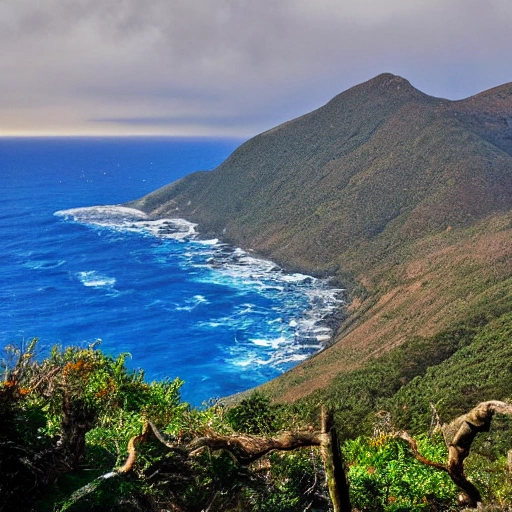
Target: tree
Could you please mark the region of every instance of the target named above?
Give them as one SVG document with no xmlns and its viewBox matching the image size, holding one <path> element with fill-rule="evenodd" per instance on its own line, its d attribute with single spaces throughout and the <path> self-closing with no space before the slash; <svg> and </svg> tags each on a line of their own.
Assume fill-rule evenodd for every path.
<svg viewBox="0 0 512 512">
<path fill-rule="evenodd" d="M 470 452 L 471 446 L 476 436 L 480 433 L 489 431 L 493 417 L 496 413 L 512 415 L 512 405 L 501 401 L 489 401 L 480 403 L 467 413 L 460 416 L 448 424 L 444 424 L 441 428 L 448 450 L 448 464 L 441 464 L 430 461 L 422 456 L 418 451 L 417 444 L 414 439 L 405 432 L 400 432 L 396 435 L 408 442 L 416 458 L 421 462 L 440 470 L 447 472 L 453 481 L 466 495 L 466 501 L 469 506 L 475 507 L 483 500 L 479 491 L 467 478 L 464 469 L 464 462 Z"/>
</svg>

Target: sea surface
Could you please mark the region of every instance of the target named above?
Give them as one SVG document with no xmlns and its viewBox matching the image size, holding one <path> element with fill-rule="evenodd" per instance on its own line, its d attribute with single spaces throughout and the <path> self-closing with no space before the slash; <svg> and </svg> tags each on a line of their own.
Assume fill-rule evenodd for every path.
<svg viewBox="0 0 512 512">
<path fill-rule="evenodd" d="M 54 344 L 86 346 L 101 339 L 100 348 L 108 354 L 131 353 L 130 368 L 144 368 L 147 380 L 179 377 L 185 381 L 181 397 L 195 405 L 251 388 L 274 377 L 321 349 L 332 334 L 326 320 L 341 301 L 341 291 L 330 288 L 325 282 L 300 274 L 288 274 L 271 262 L 260 259 L 215 240 L 202 240 L 199 227 L 181 219 L 150 221 L 143 213 L 120 206 L 194 171 L 215 169 L 242 141 L 238 140 L 165 138 L 40 138 L 36 139 L 0 139 L 0 345 L 19 344 L 38 336 L 42 355 Z"/>
</svg>

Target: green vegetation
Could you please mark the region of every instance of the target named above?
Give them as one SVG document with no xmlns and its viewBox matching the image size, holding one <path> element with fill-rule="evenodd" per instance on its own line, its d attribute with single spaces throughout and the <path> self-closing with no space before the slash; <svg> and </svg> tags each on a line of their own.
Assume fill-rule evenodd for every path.
<svg viewBox="0 0 512 512">
<path fill-rule="evenodd" d="M 227 452 L 204 451 L 189 459 L 179 451 L 171 452 L 155 438 L 145 438 L 145 426 L 149 419 L 169 441 L 182 444 L 202 436 L 233 434 L 237 431 L 273 434 L 283 425 L 295 424 L 298 417 L 281 406 L 273 406 L 266 397 L 256 394 L 228 412 L 218 404 L 200 411 L 179 400 L 179 389 L 182 384 L 180 380 L 145 383 L 143 372 L 129 372 L 125 365 L 126 354 L 113 359 L 95 348 L 55 347 L 47 358 L 39 362 L 35 357 L 36 344 L 35 340 L 23 348 L 9 347 L 2 363 L 3 380 L 0 384 L 0 510 L 74 511 L 89 510 L 158 510 L 169 507 L 173 510 L 264 510 L 271 511 L 302 510 L 312 504 L 326 506 L 318 455 L 310 451 L 295 453 L 285 458 L 277 454 L 270 455 L 269 461 L 249 468 L 236 462 Z M 137 453 L 135 466 L 128 468 L 127 453 L 134 448 Z M 118 467 L 117 477 L 98 478 Z"/>
<path fill-rule="evenodd" d="M 290 434 L 318 430 L 319 411 L 302 404 L 289 405 L 275 404 L 265 395 L 257 391 L 229 409 L 217 403 L 198 411 L 179 399 L 180 380 L 145 383 L 142 372 L 129 372 L 125 365 L 126 354 L 113 358 L 94 347 L 54 347 L 47 359 L 36 360 L 37 339 L 22 348 L 8 347 L 2 363 L 3 380 L 0 385 L 0 510 L 72 511 L 211 510 L 290 512 L 308 510 L 331 510 L 321 457 L 316 445 L 287 452 L 274 450 L 245 464 L 234 449 L 233 439 L 259 439 L 263 443 L 285 431 Z M 435 381 L 453 401 L 440 410 L 449 420 L 459 408 L 464 409 L 477 395 L 467 398 L 441 377 L 451 373 L 460 379 L 456 365 L 473 364 L 472 357 L 486 358 L 485 348 L 501 341 L 490 323 L 499 321 L 504 338 L 510 335 L 511 314 L 472 330 L 469 343 L 465 329 L 439 337 L 445 346 L 442 362 L 394 390 L 394 377 L 386 388 L 384 378 L 366 379 L 359 373 L 350 383 L 353 402 L 343 402 L 335 411 L 343 434 L 341 446 L 347 469 L 352 505 L 361 511 L 456 510 L 458 490 L 446 474 L 416 461 L 408 445 L 396 437 L 397 428 L 411 420 L 411 431 L 416 433 L 420 454 L 435 462 L 446 462 L 447 449 L 439 434 L 428 435 L 429 423 L 424 421 L 431 397 L 436 397 Z M 506 451 L 510 449 L 511 417 L 496 418 L 491 436 L 484 436 L 467 463 L 467 475 L 478 485 L 487 501 L 503 507 L 512 497 L 512 479 L 506 465 Z M 391 375 L 398 372 L 402 356 L 390 353 L 386 363 Z M 490 379 L 486 392 L 500 393 L 498 379 Z M 229 443 L 219 450 L 207 441 L 227 439 Z M 150 433 L 149 420 L 165 443 Z M 375 413 L 384 404 L 395 413 Z M 411 344 L 409 354 L 420 346 Z M 365 424 L 372 433 L 365 436 Z M 402 404 L 411 405 L 411 414 Z M 332 407 L 338 398 L 330 397 Z M 412 375 L 407 367 L 402 374 Z M 488 361 L 489 368 L 498 361 Z M 466 385 L 461 379 L 460 389 Z"/>
<path fill-rule="evenodd" d="M 493 398 L 506 400 L 512 396 L 512 311 L 501 315 L 497 311 L 498 318 L 479 316 L 428 338 L 414 338 L 378 358 L 369 360 L 362 368 L 343 373 L 334 378 L 330 386 L 314 392 L 298 400 L 297 405 L 314 416 L 319 402 L 336 412 L 337 428 L 348 438 L 363 432 L 369 436 L 372 430 L 374 412 L 384 409 L 391 412 L 396 427 L 406 429 L 416 434 L 428 429 L 431 419 L 430 403 L 435 403 L 442 420 L 446 421 L 468 410 L 477 403 Z"/>
<path fill-rule="evenodd" d="M 457 489 L 446 473 L 435 470 L 415 460 L 411 461 L 410 455 L 405 445 L 398 440 L 383 434 L 373 439 L 360 437 L 355 440 L 346 442 L 344 446 L 344 455 L 350 467 L 348 474 L 351 485 L 352 503 L 357 510 L 381 511 L 440 510 L 457 510 Z M 438 434 L 430 438 L 424 434 L 418 438 L 420 452 L 429 459 L 438 462 L 443 462 L 446 458 L 446 448 L 442 436 Z"/>
</svg>

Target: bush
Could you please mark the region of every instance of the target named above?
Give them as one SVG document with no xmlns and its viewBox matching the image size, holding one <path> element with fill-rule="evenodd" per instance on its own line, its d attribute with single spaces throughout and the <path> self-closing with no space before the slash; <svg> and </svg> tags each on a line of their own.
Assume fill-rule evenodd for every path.
<svg viewBox="0 0 512 512">
<path fill-rule="evenodd" d="M 360 511 L 380 511 L 391 512 L 419 510 L 455 510 L 457 501 L 457 489 L 447 474 L 420 463 L 412 456 L 404 443 L 395 438 L 384 435 L 373 439 L 361 437 L 354 440 L 346 441 L 342 448 L 345 460 L 349 467 L 348 475 L 352 505 Z M 430 439 L 426 436 L 420 436 L 417 440 L 420 453 L 431 460 L 438 462 L 446 462 L 446 447 L 441 436 Z"/>
<path fill-rule="evenodd" d="M 227 421 L 235 431 L 258 435 L 259 434 L 272 434 L 281 428 L 282 422 L 279 416 L 279 407 L 271 403 L 271 399 L 259 392 L 254 392 L 250 397 L 241 401 L 240 404 L 230 409 L 226 416 Z"/>
</svg>

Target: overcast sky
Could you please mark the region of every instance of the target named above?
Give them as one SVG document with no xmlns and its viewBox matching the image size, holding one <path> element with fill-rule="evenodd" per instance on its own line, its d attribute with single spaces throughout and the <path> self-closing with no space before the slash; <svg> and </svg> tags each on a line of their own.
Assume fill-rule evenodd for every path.
<svg viewBox="0 0 512 512">
<path fill-rule="evenodd" d="M 512 0 L 39 0 L 0 0 L 0 135 L 164 134 L 249 137 L 318 107 L 342 91 L 386 71 L 399 75 L 427 94 L 457 100 L 512 80 Z"/>
</svg>

